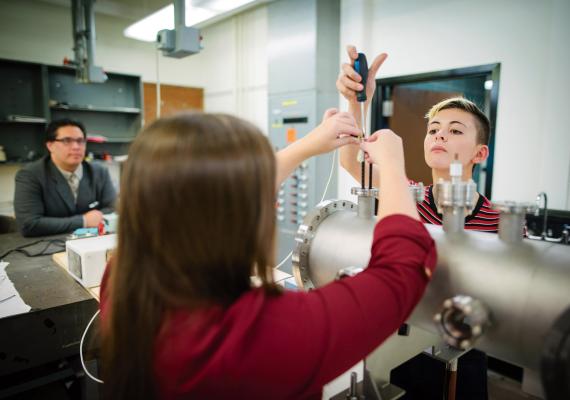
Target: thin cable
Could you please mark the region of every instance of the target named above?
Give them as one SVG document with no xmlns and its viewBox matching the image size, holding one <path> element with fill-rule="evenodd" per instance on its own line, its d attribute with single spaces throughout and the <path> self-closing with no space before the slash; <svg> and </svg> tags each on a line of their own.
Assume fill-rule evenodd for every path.
<svg viewBox="0 0 570 400">
<path fill-rule="evenodd" d="M 370 136 L 370 132 L 366 128 L 368 124 L 367 117 L 367 107 L 361 107 L 362 119 L 361 121 L 364 139 L 368 139 Z M 369 163 L 368 189 L 372 189 L 372 163 Z M 363 190 L 365 186 L 365 162 L 363 159 L 361 169 L 362 167 L 362 179 L 361 177 L 362 185 Z"/>
<path fill-rule="evenodd" d="M 96 382 L 103 384 L 104 382 L 91 374 L 88 370 L 85 364 L 83 356 L 83 346 L 84 340 L 89 329 L 94 320 L 100 312 L 99 308 L 89 322 L 81 338 L 80 345 L 80 359 L 82 367 L 87 376 Z"/>
<path fill-rule="evenodd" d="M 0 260 L 6 257 L 13 252 L 18 252 L 23 254 L 29 257 L 35 257 L 47 255 L 51 255 L 62 251 L 63 249 L 59 248 L 49 252 L 47 251 L 50 246 L 55 245 L 61 247 L 65 246 L 65 242 L 61 239 L 41 239 L 33 242 L 22 245 L 12 249 L 8 250 L 0 256 Z M 36 253 L 31 253 L 25 249 L 38 244 L 46 242 L 46 246 L 40 251 Z"/>
<path fill-rule="evenodd" d="M 36 240 L 36 241 L 7 250 L 6 252 L 1 255 L 0 256 L 0 260 L 1 260 L 10 254 L 10 253 L 18 251 L 26 247 L 32 246 L 40 243 L 44 241 L 42 240 Z"/>
<path fill-rule="evenodd" d="M 331 167 L 328 179 L 326 184 L 321 198 L 319 202 L 323 202 L 325 198 L 329 188 L 334 172 L 336 164 L 336 157 L 338 149 L 333 152 L 333 155 Z M 273 268 L 277 269 L 280 268 L 292 255 L 293 251 L 292 251 L 288 253 L 288 254 L 278 265 Z"/>
<path fill-rule="evenodd" d="M 333 155 L 331 167 L 328 179 L 322 196 L 320 202 L 322 202 L 326 196 L 329 186 L 331 182 L 336 164 L 336 157 L 338 150 L 333 151 Z"/>
<path fill-rule="evenodd" d="M 362 136 L 361 141 L 363 141 L 368 138 L 367 132 L 366 129 L 366 109 L 365 104 L 364 102 L 360 102 L 361 120 L 361 124 Z M 365 164 L 365 158 L 363 153 L 362 153 L 361 170 L 361 188 L 364 189 L 365 187 L 365 169 L 366 171 Z M 361 149 L 360 151 L 361 153 L 363 151 Z"/>
<path fill-rule="evenodd" d="M 275 267 L 273 268 L 276 269 L 277 269 L 281 267 L 292 255 L 293 251 L 289 252 L 287 256 Z"/>
</svg>

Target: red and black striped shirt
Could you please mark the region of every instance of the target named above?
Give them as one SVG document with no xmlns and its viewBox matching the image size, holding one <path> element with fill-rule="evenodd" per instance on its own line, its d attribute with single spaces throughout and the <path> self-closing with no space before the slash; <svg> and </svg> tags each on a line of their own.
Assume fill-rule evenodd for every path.
<svg viewBox="0 0 570 400">
<path fill-rule="evenodd" d="M 496 233 L 498 232 L 499 220 L 499 211 L 492 208 L 491 203 L 485 196 L 479 194 L 478 200 L 471 215 L 467 216 L 465 220 L 465 229 L 468 230 L 482 231 Z M 424 201 L 417 203 L 417 209 L 423 222 L 436 225 L 442 225 L 442 215 L 438 213 L 434 198 L 432 189 L 433 185 L 425 187 Z"/>
</svg>

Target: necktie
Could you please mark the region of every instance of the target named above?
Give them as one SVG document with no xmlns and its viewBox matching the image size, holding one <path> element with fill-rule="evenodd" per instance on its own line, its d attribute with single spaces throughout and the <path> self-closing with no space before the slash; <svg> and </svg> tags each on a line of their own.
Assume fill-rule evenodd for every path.
<svg viewBox="0 0 570 400">
<path fill-rule="evenodd" d="M 74 173 L 73 172 L 70 176 L 68 181 L 73 195 L 75 200 L 77 200 L 77 196 L 79 184 L 79 180 L 76 174 Z"/>
</svg>

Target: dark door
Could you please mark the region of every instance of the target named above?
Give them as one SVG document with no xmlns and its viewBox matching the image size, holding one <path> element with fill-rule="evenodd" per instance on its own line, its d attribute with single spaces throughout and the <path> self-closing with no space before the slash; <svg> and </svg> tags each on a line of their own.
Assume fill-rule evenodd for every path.
<svg viewBox="0 0 570 400">
<path fill-rule="evenodd" d="M 393 110 L 390 119 L 389 127 L 403 138 L 406 167 L 406 171 L 408 178 L 418 182 L 422 182 L 426 185 L 432 183 L 432 175 L 431 170 L 425 162 L 424 155 L 424 140 L 426 133 L 426 122 L 425 115 L 427 111 L 432 106 L 440 101 L 451 97 L 460 96 L 461 92 L 439 92 L 396 86 L 392 93 Z"/>
</svg>

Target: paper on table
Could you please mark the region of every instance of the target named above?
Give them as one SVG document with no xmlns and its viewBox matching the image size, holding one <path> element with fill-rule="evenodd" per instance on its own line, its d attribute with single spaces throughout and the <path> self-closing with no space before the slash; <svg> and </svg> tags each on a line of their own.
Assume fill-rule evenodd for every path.
<svg viewBox="0 0 570 400">
<path fill-rule="evenodd" d="M 0 261 L 0 318 L 2 318 L 27 312 L 32 308 L 24 303 L 24 302 L 15 288 L 12 282 L 9 278 L 5 270 L 9 263 Z"/>
</svg>

